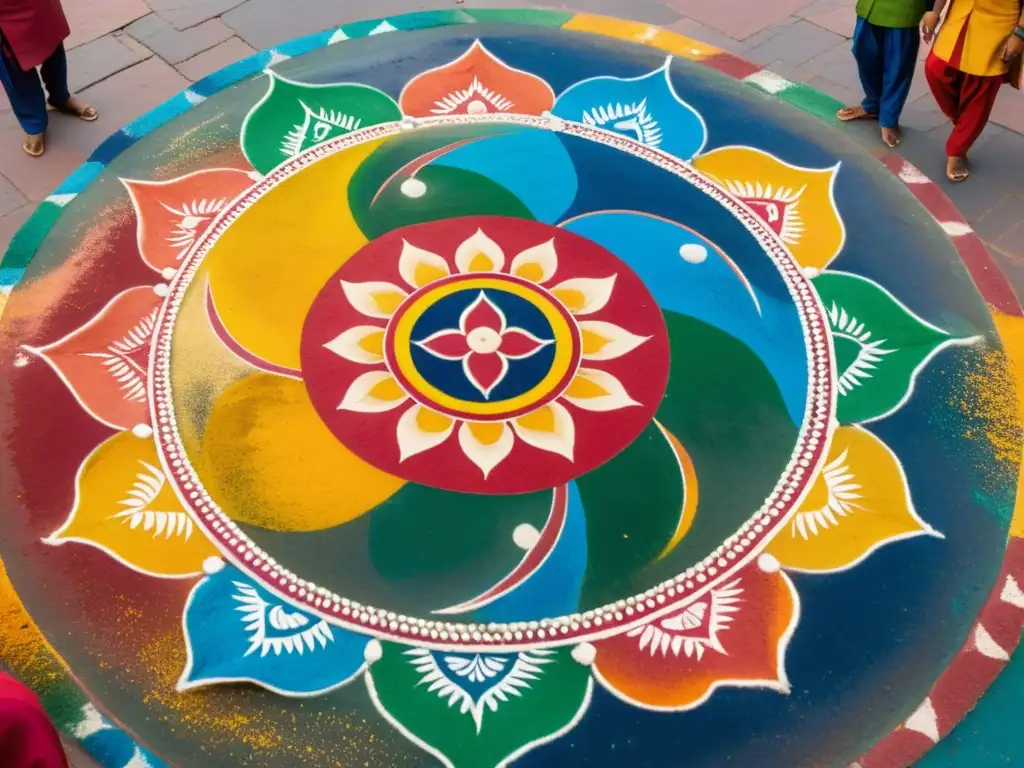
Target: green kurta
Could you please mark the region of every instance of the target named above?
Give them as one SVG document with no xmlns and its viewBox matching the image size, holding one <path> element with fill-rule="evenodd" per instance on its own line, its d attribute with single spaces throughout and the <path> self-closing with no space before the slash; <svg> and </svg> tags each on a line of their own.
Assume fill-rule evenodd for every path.
<svg viewBox="0 0 1024 768">
<path fill-rule="evenodd" d="M 918 26 L 928 6 L 927 0 L 858 0 L 856 10 L 858 16 L 877 26 L 891 28 L 910 28 Z"/>
</svg>

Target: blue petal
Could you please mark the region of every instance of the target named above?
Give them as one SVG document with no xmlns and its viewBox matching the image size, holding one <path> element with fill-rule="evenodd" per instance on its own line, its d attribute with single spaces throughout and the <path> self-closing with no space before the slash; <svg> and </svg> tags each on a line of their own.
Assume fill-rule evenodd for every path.
<svg viewBox="0 0 1024 768">
<path fill-rule="evenodd" d="M 799 317 L 792 301 L 779 299 L 751 284 L 718 248 L 695 232 L 668 220 L 633 212 L 599 212 L 570 220 L 563 227 L 602 245 L 628 264 L 646 285 L 662 309 L 684 314 L 710 324 L 743 341 L 765 364 L 780 388 L 791 416 L 799 424 L 806 399 L 806 357 Z"/>
<path fill-rule="evenodd" d="M 494 622 L 529 621 L 575 613 L 578 609 L 581 587 L 587 562 L 586 520 L 580 495 L 575 481 L 568 484 L 568 504 L 565 524 L 555 547 L 535 573 L 510 592 L 473 613 L 477 621 Z"/>
<path fill-rule="evenodd" d="M 521 131 L 471 142 L 443 155 L 430 164 L 471 171 L 487 177 L 512 193 L 526 206 L 538 221 L 554 223 L 568 210 L 576 196 L 578 181 L 572 161 L 557 135 L 543 131 Z"/>
<path fill-rule="evenodd" d="M 184 623 L 188 662 L 178 686 L 180 690 L 220 682 L 249 681 L 284 695 L 306 696 L 324 692 L 343 685 L 365 668 L 365 652 L 369 637 L 339 628 L 276 597 L 233 566 L 227 565 L 197 584 L 186 603 Z"/>
<path fill-rule="evenodd" d="M 581 122 L 623 135 L 683 159 L 689 159 L 702 150 L 706 140 L 706 127 L 703 119 L 697 111 L 679 97 L 672 84 L 670 73 L 671 55 L 662 67 L 638 78 L 626 79 L 608 76 L 591 78 L 574 84 L 560 95 L 552 109 L 553 115 L 577 122 Z"/>
</svg>

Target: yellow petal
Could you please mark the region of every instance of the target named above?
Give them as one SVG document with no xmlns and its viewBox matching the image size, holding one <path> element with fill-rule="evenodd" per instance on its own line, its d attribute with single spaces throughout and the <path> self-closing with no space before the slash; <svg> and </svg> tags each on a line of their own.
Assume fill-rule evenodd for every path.
<svg viewBox="0 0 1024 768">
<path fill-rule="evenodd" d="M 589 360 L 608 360 L 620 357 L 630 352 L 649 338 L 636 335 L 615 324 L 601 321 L 580 321 L 579 325 L 581 332 L 583 358 Z"/>
<path fill-rule="evenodd" d="M 569 384 L 562 396 L 565 400 L 585 410 L 601 412 L 614 410 L 640 404 L 631 398 L 619 380 L 611 374 L 597 369 L 580 368 L 576 376 Z"/>
<path fill-rule="evenodd" d="M 879 438 L 859 426 L 843 426 L 834 433 L 826 463 L 816 478 L 809 494 L 787 526 L 782 528 L 767 549 L 785 568 L 817 572 L 828 572 L 844 570 L 860 562 L 881 546 L 917 535 L 942 536 L 918 516 L 913 506 L 905 476 L 897 458 Z"/>
<path fill-rule="evenodd" d="M 48 538 L 47 542 L 53 544 L 75 541 L 97 547 L 137 571 L 162 577 L 184 577 L 201 574 L 203 561 L 218 554 L 216 547 L 205 537 L 202 529 L 183 508 L 162 470 L 152 437 L 141 438 L 130 432 L 122 432 L 106 440 L 85 459 L 76 480 L 76 501 L 70 516 L 61 528 Z"/>
<path fill-rule="evenodd" d="M 314 531 L 349 522 L 386 500 L 404 484 L 403 480 L 370 466 L 342 445 L 316 414 L 301 381 L 267 374 L 254 374 L 232 385 L 216 399 L 203 436 L 199 471 L 206 487 L 223 510 L 237 521 L 279 531 Z"/>
<path fill-rule="evenodd" d="M 300 369 L 299 350 L 302 326 L 312 301 L 334 272 L 367 241 L 354 220 L 348 204 L 348 184 L 358 167 L 382 142 L 371 141 L 321 159 L 267 192 L 235 220 L 221 235 L 205 259 L 204 266 L 209 269 L 210 283 L 221 321 L 235 340 L 258 358 L 295 370 Z"/>
<path fill-rule="evenodd" d="M 323 346 L 343 358 L 353 362 L 365 364 L 376 364 L 384 361 L 383 349 L 384 329 L 374 326 L 356 326 L 348 329 Z"/>
<path fill-rule="evenodd" d="M 824 269 L 841 250 L 845 241 L 845 229 L 834 199 L 833 192 L 839 166 L 824 168 L 807 168 L 791 165 L 763 151 L 747 147 L 724 147 L 696 157 L 692 162 L 703 173 L 709 176 L 743 201 L 782 238 L 798 263 L 805 267 Z"/>
</svg>

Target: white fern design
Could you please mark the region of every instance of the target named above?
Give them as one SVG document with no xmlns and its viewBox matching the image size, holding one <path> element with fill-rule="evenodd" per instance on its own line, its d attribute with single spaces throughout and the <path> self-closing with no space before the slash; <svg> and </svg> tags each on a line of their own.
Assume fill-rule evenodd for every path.
<svg viewBox="0 0 1024 768">
<path fill-rule="evenodd" d="M 446 96 L 436 101 L 431 113 L 436 115 L 446 115 L 455 112 L 459 107 L 475 98 L 490 106 L 493 111 L 504 112 L 511 110 L 514 106 L 514 102 L 494 90 L 483 85 L 475 76 L 469 87 L 462 89 L 457 89 Z M 470 113 L 474 112 L 470 103 Z M 479 111 L 492 111 L 485 109 Z"/>
<path fill-rule="evenodd" d="M 310 626 L 311 620 L 304 614 L 290 610 L 281 605 L 272 605 L 261 597 L 252 585 L 235 581 L 236 593 L 232 598 L 241 604 L 234 609 L 243 614 L 241 619 L 249 636 L 250 646 L 243 656 L 249 656 L 259 649 L 261 658 L 266 656 L 272 651 L 277 657 L 282 653 L 303 655 L 306 651 L 313 652 L 326 647 L 328 643 L 334 641 L 334 636 L 328 624 L 322 620 Z M 280 636 L 268 636 L 268 628 L 280 632 L 291 632 Z"/>
<path fill-rule="evenodd" d="M 442 660 L 443 669 L 432 652 L 426 649 L 416 648 L 405 652 L 410 662 L 422 677 L 417 685 L 429 685 L 428 691 L 435 692 L 440 699 L 448 699 L 448 707 L 459 706 L 459 713 L 471 715 L 479 734 L 485 711 L 495 712 L 501 703 L 509 701 L 510 696 L 521 697 L 524 690 L 530 690 L 532 681 L 538 680 L 544 673 L 543 666 L 553 662 L 554 651 L 539 649 L 519 653 L 509 670 L 502 674 L 510 659 L 493 656 L 477 656 L 472 659 L 445 655 Z M 475 699 L 453 679 L 453 675 L 477 682 L 500 677 L 495 684 Z"/>
<path fill-rule="evenodd" d="M 615 102 L 585 110 L 582 115 L 582 122 L 600 128 L 615 130 L 625 134 L 631 134 L 632 138 L 646 145 L 654 147 L 660 146 L 663 140 L 663 133 L 654 117 L 648 111 L 646 98 L 637 103 L 627 104 Z"/>
<path fill-rule="evenodd" d="M 110 343 L 104 351 L 83 353 L 87 357 L 98 358 L 121 389 L 123 398 L 129 402 L 145 402 L 147 398 L 146 391 L 147 372 L 131 357 L 143 351 L 149 345 L 156 323 L 159 308 L 155 308 L 139 321 L 125 336 Z"/>
<path fill-rule="evenodd" d="M 681 612 L 633 629 L 626 634 L 630 637 L 639 637 L 639 650 L 647 649 L 652 657 L 658 653 L 666 657 L 670 651 L 677 657 L 683 652 L 687 658 L 695 657 L 699 662 L 708 648 L 722 654 L 727 653 L 719 638 L 719 634 L 723 632 L 733 620 L 733 614 L 739 610 L 740 596 L 744 590 L 740 587 L 740 578 L 719 589 L 712 590 L 708 600 L 690 605 Z M 702 634 L 688 634 L 698 632 L 703 626 L 707 631 Z"/>
<path fill-rule="evenodd" d="M 863 497 L 860 492 L 862 488 L 849 468 L 848 450 L 844 450 L 842 454 L 823 468 L 821 477 L 828 490 L 828 498 L 826 506 L 816 510 L 802 511 L 795 516 L 791 524 L 791 533 L 794 538 L 799 535 L 805 540 L 818 535 L 820 531 L 839 525 L 840 519 L 863 507 L 855 502 Z"/>
<path fill-rule="evenodd" d="M 166 477 L 161 470 L 145 461 L 138 460 L 144 470 L 137 473 L 135 481 L 127 492 L 126 498 L 117 503 L 127 508 L 111 515 L 110 519 L 119 519 L 133 530 L 141 527 L 142 531 L 152 531 L 153 538 L 163 535 L 166 540 L 178 535 L 187 541 L 191 536 L 194 528 L 193 521 L 187 513 L 181 510 L 166 511 L 151 508 L 166 484 Z"/>
<path fill-rule="evenodd" d="M 303 121 L 295 125 L 285 136 L 282 142 L 281 153 L 288 157 L 294 157 L 309 146 L 322 142 L 329 137 L 334 129 L 346 133 L 356 130 L 361 126 L 361 119 L 352 115 L 335 110 L 322 107 L 315 111 L 300 100 L 299 102 L 304 111 Z"/>
<path fill-rule="evenodd" d="M 805 231 L 805 224 L 801 216 L 799 202 L 807 186 L 796 189 L 781 186 L 777 188 L 757 182 L 727 181 L 726 186 L 732 194 L 748 202 L 757 202 L 765 207 L 765 213 L 770 224 L 780 224 L 779 237 L 788 245 L 797 245 L 801 240 Z"/>
<path fill-rule="evenodd" d="M 181 261 L 195 242 L 200 232 L 200 225 L 207 223 L 230 202 L 225 198 L 219 199 L 205 199 L 188 202 L 177 208 L 161 203 L 166 210 L 179 218 L 174 222 L 170 237 L 165 238 L 172 247 L 177 249 L 175 256 L 176 260 Z"/>
<path fill-rule="evenodd" d="M 838 385 L 839 395 L 844 395 L 863 384 L 863 382 L 873 377 L 873 371 L 884 356 L 891 354 L 898 350 L 885 348 L 886 339 L 871 340 L 872 333 L 854 316 L 833 302 L 828 313 L 833 336 L 856 343 L 859 347 L 857 358 L 840 374 Z"/>
</svg>

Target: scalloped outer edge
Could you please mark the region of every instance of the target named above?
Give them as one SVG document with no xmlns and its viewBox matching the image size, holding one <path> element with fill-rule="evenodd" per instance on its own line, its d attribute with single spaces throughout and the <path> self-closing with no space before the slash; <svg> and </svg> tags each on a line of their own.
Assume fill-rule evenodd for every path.
<svg viewBox="0 0 1024 768">
<path fill-rule="evenodd" d="M 841 102 L 807 85 L 792 82 L 728 52 L 652 25 L 589 14 L 548 10 L 476 9 L 465 11 L 428 11 L 356 22 L 283 43 L 250 56 L 214 72 L 112 134 L 35 211 L 14 236 L 0 264 L 0 315 L 11 291 L 62 212 L 120 153 L 159 127 L 227 87 L 262 72 L 271 64 L 350 39 L 388 32 L 475 23 L 509 23 L 589 32 L 647 45 L 696 62 L 833 124 Z M 902 768 L 917 761 L 968 714 L 1008 662 L 1024 631 L 1024 538 L 1014 534 L 1024 534 L 1024 504 L 1017 505 L 1000 574 L 965 642 L 918 708 L 849 768 Z M 881 151 L 874 155 L 901 180 L 948 234 L 981 294 L 993 310 L 1024 321 L 1024 311 L 1012 287 L 981 240 L 938 185 L 897 154 Z M 64 727 L 65 734 L 88 750 L 88 736 L 102 729 L 131 741 L 131 737 L 85 701 L 80 722 Z M 130 765 L 163 768 L 167 765 L 137 744 L 129 762 L 103 760 L 100 768 L 126 768 Z M 47 648 L 70 677 L 67 667 L 52 648 Z M 1024 400 L 1024 387 L 1018 381 L 1018 401 Z"/>
</svg>

